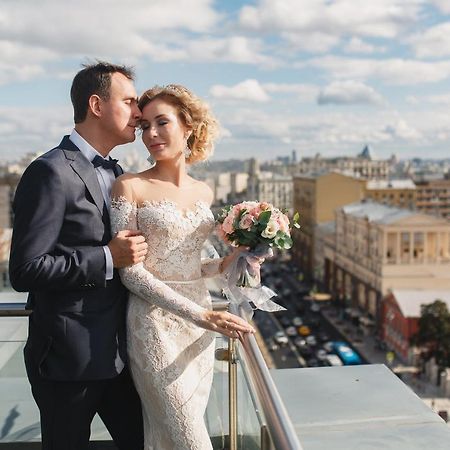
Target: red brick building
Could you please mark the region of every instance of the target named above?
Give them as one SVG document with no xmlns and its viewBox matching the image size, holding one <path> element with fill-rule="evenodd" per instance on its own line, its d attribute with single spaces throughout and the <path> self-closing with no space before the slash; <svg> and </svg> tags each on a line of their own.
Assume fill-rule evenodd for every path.
<svg viewBox="0 0 450 450">
<path fill-rule="evenodd" d="M 382 332 L 382 338 L 388 345 L 405 363 L 414 364 L 415 355 L 414 348 L 411 344 L 411 337 L 418 331 L 418 323 L 421 313 L 421 305 L 433 303 L 436 300 L 441 300 L 447 303 L 448 308 L 450 309 L 450 291 L 414 290 L 392 290 L 389 294 L 384 297 L 382 304 L 381 318 Z"/>
</svg>

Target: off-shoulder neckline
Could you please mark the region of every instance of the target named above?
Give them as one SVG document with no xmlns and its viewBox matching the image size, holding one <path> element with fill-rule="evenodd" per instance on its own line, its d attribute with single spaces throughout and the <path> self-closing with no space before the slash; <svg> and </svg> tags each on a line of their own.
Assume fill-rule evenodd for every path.
<svg viewBox="0 0 450 450">
<path fill-rule="evenodd" d="M 210 205 L 207 201 L 201 200 L 196 200 L 193 204 L 185 206 L 178 205 L 180 204 L 174 200 L 166 198 L 158 199 L 152 199 L 141 201 L 138 205 L 135 201 L 131 201 L 122 196 L 121 196 L 111 202 L 113 206 L 116 203 L 127 203 L 135 207 L 139 210 L 144 208 L 160 206 L 165 204 L 170 205 L 176 210 L 183 216 L 195 213 L 199 208 L 203 208 L 210 209 Z"/>
</svg>

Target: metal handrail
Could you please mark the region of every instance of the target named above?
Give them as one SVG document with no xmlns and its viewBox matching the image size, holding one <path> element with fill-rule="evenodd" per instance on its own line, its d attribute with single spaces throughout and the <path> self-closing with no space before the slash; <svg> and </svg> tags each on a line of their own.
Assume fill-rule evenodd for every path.
<svg viewBox="0 0 450 450">
<path fill-rule="evenodd" d="M 31 311 L 31 310 L 25 310 L 26 304 L 25 302 L 12 302 L 10 303 L 0 303 L 0 317 L 5 316 L 11 317 L 26 316 L 30 315 Z"/>
<path fill-rule="evenodd" d="M 303 450 L 299 441 L 294 427 L 273 380 L 264 359 L 254 335 L 246 334 L 241 341 L 246 365 L 250 371 L 249 375 L 252 381 L 265 418 L 271 439 L 274 445 L 277 450 Z M 230 305 L 229 310 L 233 313 L 242 316 L 236 306 Z"/>
</svg>

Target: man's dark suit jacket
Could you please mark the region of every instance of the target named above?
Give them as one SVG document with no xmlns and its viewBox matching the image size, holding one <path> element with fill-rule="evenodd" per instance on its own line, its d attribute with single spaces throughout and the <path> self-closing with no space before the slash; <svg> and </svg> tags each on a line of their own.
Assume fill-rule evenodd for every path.
<svg viewBox="0 0 450 450">
<path fill-rule="evenodd" d="M 29 334 L 24 353 L 27 367 L 37 369 L 42 377 L 53 380 L 95 380 L 111 378 L 119 374 L 124 367 L 126 356 L 125 325 L 126 291 L 120 282 L 116 270 L 112 281 L 105 281 L 106 264 L 103 247 L 111 240 L 109 216 L 93 166 L 66 135 L 58 147 L 54 148 L 31 163 L 22 176 L 17 189 L 13 205 L 15 215 L 10 262 L 10 278 L 12 286 L 18 291 L 29 292 L 27 307 L 32 309 L 29 325 Z"/>
</svg>

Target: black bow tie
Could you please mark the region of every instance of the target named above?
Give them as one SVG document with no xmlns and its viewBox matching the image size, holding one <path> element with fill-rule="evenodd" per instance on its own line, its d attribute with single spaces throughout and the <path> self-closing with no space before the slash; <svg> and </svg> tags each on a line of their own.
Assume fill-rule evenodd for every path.
<svg viewBox="0 0 450 450">
<path fill-rule="evenodd" d="M 100 166 L 104 168 L 105 169 L 109 169 L 115 171 L 117 164 L 118 160 L 110 158 L 107 160 L 98 155 L 96 155 L 92 161 L 93 166 L 96 168 Z"/>
</svg>

